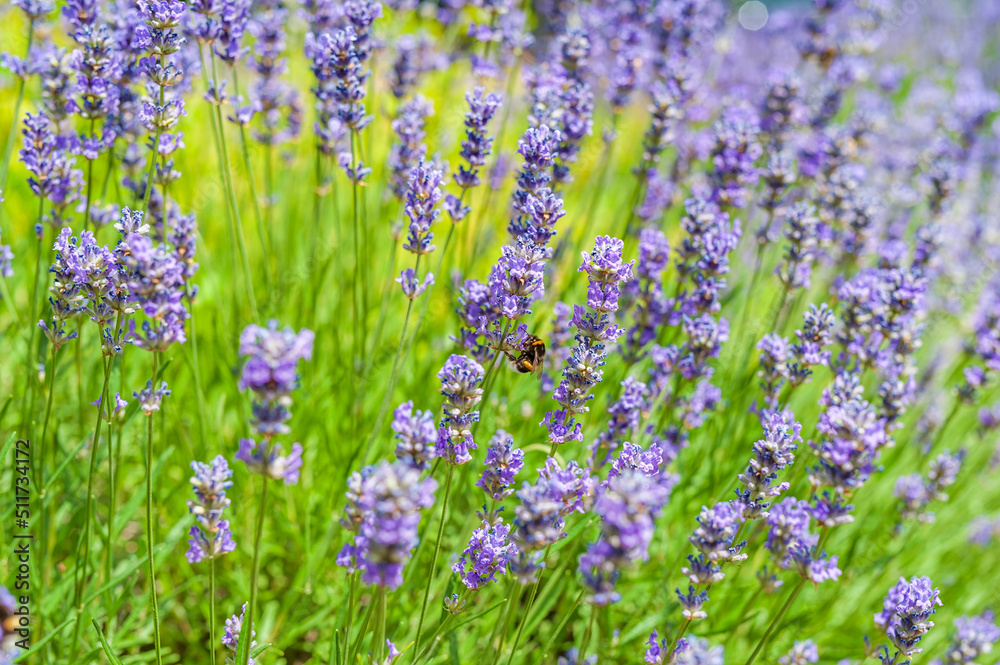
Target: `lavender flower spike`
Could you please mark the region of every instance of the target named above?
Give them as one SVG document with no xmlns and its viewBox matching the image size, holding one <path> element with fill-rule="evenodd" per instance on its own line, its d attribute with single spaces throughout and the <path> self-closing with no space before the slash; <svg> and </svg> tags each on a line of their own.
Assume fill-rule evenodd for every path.
<svg viewBox="0 0 1000 665">
<path fill-rule="evenodd" d="M 479 529 L 475 530 L 466 548 L 452 567 L 452 571 L 460 575 L 463 583 L 468 589 L 477 589 L 491 582 L 495 582 L 497 574 L 506 574 L 509 560 L 516 554 L 517 547 L 509 541 L 510 527 L 501 520 L 495 523 L 484 522 Z"/>
<path fill-rule="evenodd" d="M 524 461 L 524 452 L 514 446 L 513 438 L 503 430 L 498 430 L 490 441 L 485 460 L 483 473 L 475 485 L 481 488 L 495 501 L 501 501 L 514 493 L 514 478 L 523 467 Z"/>
<path fill-rule="evenodd" d="M 197 499 L 188 501 L 189 511 L 194 514 L 198 523 L 190 529 L 189 551 L 185 554 L 189 562 L 196 563 L 204 559 L 212 559 L 235 550 L 235 544 L 232 539 L 228 521 L 222 519 L 223 510 L 230 505 L 230 499 L 226 497 L 226 490 L 232 486 L 232 472 L 224 456 L 219 455 L 209 464 L 195 461 L 191 463 L 195 475 L 190 479 Z"/>
<path fill-rule="evenodd" d="M 251 472 L 282 480 L 287 484 L 297 484 L 302 463 L 301 455 L 303 448 L 298 442 L 293 444 L 289 455 L 281 456 L 282 445 L 271 443 L 274 437 L 291 432 L 286 422 L 290 419 L 291 392 L 298 384 L 297 368 L 299 360 L 311 358 L 314 334 L 306 328 L 297 333 L 290 328 L 279 329 L 277 322 L 272 320 L 266 328 L 251 324 L 241 334 L 240 353 L 247 358 L 238 386 L 242 390 L 249 389 L 255 393 L 251 426 L 262 439 L 241 439 L 236 458 L 244 462 Z"/>
<path fill-rule="evenodd" d="M 901 577 L 898 583 L 890 589 L 884 600 L 882 612 L 874 615 L 874 621 L 877 627 L 883 630 L 897 652 L 890 657 L 888 648 L 884 647 L 879 657 L 884 665 L 901 665 L 905 662 L 909 662 L 909 657 L 922 651 L 917 645 L 922 638 L 935 624 L 928 619 L 935 613 L 935 607 L 943 604 L 940 599 L 938 589 L 932 587 L 932 581 L 927 577 L 914 577 L 909 581 Z"/>
<path fill-rule="evenodd" d="M 246 610 L 246 603 L 242 606 L 240 615 L 232 615 L 225 623 L 225 632 L 221 641 L 227 652 L 225 661 L 227 665 L 236 665 L 236 656 L 243 630 Z M 250 634 L 251 643 L 249 647 L 251 651 L 258 645 L 255 639 L 255 631 L 251 627 Z M 249 658 L 248 665 L 255 665 L 255 659 Z"/>
</svg>

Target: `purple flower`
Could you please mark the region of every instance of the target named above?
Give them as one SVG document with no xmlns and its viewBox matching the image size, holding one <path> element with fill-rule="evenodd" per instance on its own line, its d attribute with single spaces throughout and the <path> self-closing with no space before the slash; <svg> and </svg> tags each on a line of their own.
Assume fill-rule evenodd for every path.
<svg viewBox="0 0 1000 665">
<path fill-rule="evenodd" d="M 620 285 L 631 280 L 634 261 L 626 263 L 622 260 L 623 241 L 609 236 L 598 236 L 592 252 L 583 254 L 584 260 L 578 271 L 587 273 L 589 283 L 587 301 L 590 312 L 579 306 L 574 306 L 573 323 L 577 330 L 577 344 L 564 367 L 562 380 L 552 396 L 561 408 L 548 412 L 540 425 L 547 428 L 549 441 L 559 443 L 571 439 L 582 440 L 582 433 L 574 416 L 588 412 L 587 402 L 594 396 L 588 394 L 589 390 L 602 380 L 603 372 L 600 368 L 604 365 L 609 348 L 625 331 L 612 321 L 611 313 L 617 311 Z"/>
<path fill-rule="evenodd" d="M 395 452 L 397 459 L 414 467 L 419 470 L 424 470 L 431 459 L 435 458 L 435 449 L 437 438 L 437 430 L 432 412 L 415 410 L 412 401 L 407 401 L 399 405 L 394 412 L 394 418 L 391 425 L 395 437 L 398 441 Z"/>
<path fill-rule="evenodd" d="M 901 503 L 900 511 L 902 519 L 916 519 L 923 522 L 934 522 L 934 514 L 926 511 L 927 506 L 933 501 L 948 501 L 948 495 L 943 491 L 955 482 L 957 475 L 961 468 L 965 455 L 963 450 L 953 455 L 947 450 L 931 461 L 930 469 L 926 480 L 918 473 L 899 477 L 894 487 L 894 494 Z"/>
<path fill-rule="evenodd" d="M 232 615 L 225 623 L 225 632 L 221 641 L 228 653 L 226 660 L 227 663 L 235 663 L 237 653 L 239 645 L 239 641 L 242 636 L 246 611 L 246 602 L 242 607 L 239 615 Z M 255 638 L 256 632 L 251 627 L 250 634 L 250 644 L 248 652 L 253 650 L 257 645 Z M 254 658 L 250 658 L 247 665 L 254 665 Z"/>
<path fill-rule="evenodd" d="M 655 528 L 655 520 L 668 500 L 673 486 L 677 479 L 654 466 L 651 473 L 638 469 L 623 469 L 599 489 L 593 507 L 594 512 L 601 517 L 601 537 L 579 558 L 579 568 L 587 588 L 591 590 L 590 602 L 600 606 L 618 602 L 622 596 L 614 589 L 621 571 L 635 561 L 648 559 L 648 550 Z"/>
<path fill-rule="evenodd" d="M 277 401 L 291 393 L 298 381 L 297 366 L 299 361 L 311 359 L 314 333 L 306 328 L 297 333 L 289 327 L 279 329 L 278 321 L 270 320 L 265 328 L 251 323 L 240 335 L 240 354 L 247 358 L 238 385 L 240 390 L 250 389 L 267 401 Z"/>
<path fill-rule="evenodd" d="M 22 148 L 19 152 L 20 159 L 31 174 L 27 182 L 35 195 L 49 201 L 56 210 L 60 211 L 79 200 L 83 181 L 81 171 L 73 168 L 75 160 L 68 151 L 68 146 L 63 138 L 56 135 L 50 130 L 50 120 L 45 113 L 32 114 L 27 113 L 24 123 Z M 61 215 L 53 215 L 53 221 L 59 219 Z"/>
<path fill-rule="evenodd" d="M 501 501 L 513 494 L 514 478 L 524 465 L 524 454 L 522 450 L 515 448 L 513 438 L 503 430 L 498 430 L 490 441 L 488 447 L 482 475 L 476 482 L 476 486 L 481 488 L 495 501 Z"/>
<path fill-rule="evenodd" d="M 513 538 L 522 556 L 546 547 L 566 536 L 562 530 L 565 525 L 564 516 L 574 512 L 584 512 L 585 506 L 590 504 L 594 490 L 594 484 L 588 469 L 583 469 L 574 461 L 570 461 L 564 470 L 553 457 L 548 457 L 544 467 L 539 470 L 539 477 L 534 486 L 525 481 L 516 493 L 520 503 L 515 509 L 515 523 L 516 531 Z"/>
<path fill-rule="evenodd" d="M 789 488 L 788 482 L 773 484 L 777 477 L 777 473 L 794 462 L 794 453 L 801 441 L 801 424 L 795 421 L 792 412 L 788 412 L 771 414 L 764 426 L 764 438 L 756 442 L 753 446 L 755 457 L 751 459 L 744 473 L 739 475 L 739 480 L 747 489 L 737 490 L 738 502 L 743 518 L 748 520 L 766 518 L 768 514 L 769 501 L 777 497 Z"/>
<path fill-rule="evenodd" d="M 472 425 L 479 420 L 479 411 L 475 408 L 481 400 L 483 392 L 481 386 L 485 373 L 481 365 L 466 356 L 451 355 L 437 376 L 441 383 L 441 394 L 445 396 L 444 412 L 439 425 L 435 456 L 443 458 L 448 464 L 459 465 L 472 460 L 469 451 L 479 448 L 472 437 Z"/>
<path fill-rule="evenodd" d="M 428 254 L 436 248 L 431 242 L 433 237 L 430 227 L 440 214 L 436 207 L 443 198 L 442 187 L 445 183 L 443 173 L 432 164 L 421 160 L 410 171 L 404 211 L 410 221 L 407 241 L 403 248 L 417 255 Z"/>
<path fill-rule="evenodd" d="M 697 519 L 699 525 L 688 539 L 696 549 L 712 561 L 741 561 L 747 557 L 741 552 L 747 541 L 735 543 L 734 540 L 743 520 L 735 502 L 720 502 L 711 508 L 703 507 Z"/>
<path fill-rule="evenodd" d="M 712 150 L 711 158 L 713 169 L 709 174 L 713 189 L 713 198 L 720 206 L 747 207 L 749 191 L 758 181 L 759 175 L 755 162 L 761 156 L 763 150 L 758 140 L 760 130 L 759 119 L 755 111 L 748 103 L 741 101 L 725 107 L 719 120 L 714 124 L 715 144 Z"/>
<path fill-rule="evenodd" d="M 946 651 L 944 660 L 938 659 L 932 661 L 931 665 L 958 665 L 977 662 L 980 657 L 991 652 L 994 644 L 1000 640 L 1000 631 L 995 622 L 993 611 L 987 610 L 981 615 L 969 617 L 965 616 L 955 619 L 954 623 L 955 633 L 951 644 Z"/>
<path fill-rule="evenodd" d="M 420 511 L 433 505 L 437 482 L 431 478 L 421 480 L 420 471 L 400 461 L 390 463 L 382 461 L 379 465 L 366 467 L 361 473 L 355 472 L 348 481 L 346 516 L 342 524 L 355 534 L 352 542 L 345 544 L 337 558 L 337 564 L 348 568 L 350 572 L 362 570 L 362 582 L 394 589 L 403 583 L 402 571 L 417 542 Z"/>
<path fill-rule="evenodd" d="M 465 98 L 470 110 L 465 115 L 466 138 L 462 143 L 461 155 L 468 164 L 468 169 L 462 164 L 452 178 L 458 186 L 465 190 L 480 184 L 479 171 L 484 166 L 492 150 L 493 138 L 488 135 L 486 127 L 502 104 L 502 97 L 492 93 L 484 95 L 484 88 L 478 86 L 465 94 Z"/>
<path fill-rule="evenodd" d="M 507 564 L 517 551 L 516 545 L 508 541 L 510 527 L 501 521 L 491 524 L 485 521 L 480 528 L 475 530 L 467 546 L 458 560 L 452 566 L 453 571 L 461 576 L 462 581 L 468 589 L 477 589 L 491 582 L 495 582 L 497 574 L 506 574 Z"/>
<path fill-rule="evenodd" d="M 226 496 L 226 492 L 232 485 L 232 472 L 225 458 L 219 454 L 210 464 L 193 461 L 191 465 L 195 475 L 190 479 L 197 499 L 188 501 L 189 511 L 194 514 L 198 524 L 192 526 L 190 532 L 189 549 L 186 555 L 189 562 L 196 563 L 204 559 L 211 559 L 235 550 L 228 521 L 221 519 L 224 509 L 230 505 L 230 500 Z"/>
<path fill-rule="evenodd" d="M 140 407 L 145 415 L 150 416 L 159 410 L 163 397 L 170 395 L 171 391 L 167 387 L 167 383 L 161 381 L 161 385 L 158 389 L 154 390 L 152 381 L 148 380 L 145 388 L 138 392 L 133 392 L 133 396 L 139 401 Z"/>
<path fill-rule="evenodd" d="M 898 665 L 900 656 L 909 657 L 923 650 L 915 646 L 934 625 L 928 618 L 935 613 L 935 607 L 943 604 L 939 597 L 939 590 L 933 587 L 929 577 L 914 577 L 908 581 L 902 576 L 897 584 L 890 589 L 884 600 L 882 612 L 873 616 L 876 626 L 883 630 L 897 652 L 890 659 L 887 648 L 879 657 L 885 665 Z"/>
<path fill-rule="evenodd" d="M 814 486 L 827 486 L 842 495 L 850 492 L 864 484 L 874 470 L 874 464 L 879 452 L 886 444 L 885 430 L 875 411 L 866 401 L 852 398 L 838 404 L 830 403 L 820 417 L 816 430 L 824 436 L 819 442 L 810 441 L 810 445 L 816 450 L 820 462 L 810 470 L 810 479 Z"/>
<path fill-rule="evenodd" d="M 802 641 L 795 641 L 793 647 L 783 656 L 778 659 L 779 665 L 805 665 L 818 662 L 818 650 L 816 644 L 810 639 Z"/>
<path fill-rule="evenodd" d="M 400 276 L 394 280 L 400 284 L 404 294 L 409 300 L 413 300 L 420 296 L 428 287 L 435 283 L 433 273 L 427 273 L 421 283 L 413 268 L 408 268 L 401 271 Z"/>
<path fill-rule="evenodd" d="M 234 459 L 242 461 L 250 472 L 267 476 L 276 480 L 283 480 L 286 485 L 298 484 L 300 472 L 303 463 L 301 455 L 303 450 L 302 445 L 296 442 L 291 445 L 291 452 L 286 456 L 282 456 L 282 444 L 271 445 L 268 438 L 259 442 L 253 439 L 241 438 L 239 442 L 239 447 Z"/>
<path fill-rule="evenodd" d="M 407 195 L 411 171 L 416 165 L 421 163 L 426 156 L 427 147 L 424 141 L 426 137 L 425 126 L 427 117 L 433 115 L 433 104 L 418 94 L 401 107 L 396 118 L 392 122 L 392 127 L 397 139 L 391 146 L 388 161 L 391 173 L 389 177 L 390 187 L 395 197 L 401 200 Z"/>
<path fill-rule="evenodd" d="M 435 51 L 433 42 L 421 32 L 418 36 L 404 34 L 396 40 L 395 45 L 397 56 L 393 62 L 391 80 L 391 91 L 396 99 L 404 99 L 418 84 L 420 76 L 428 72 L 446 68 L 449 64 L 446 54 Z"/>
<path fill-rule="evenodd" d="M 803 202 L 798 202 L 785 211 L 785 225 L 784 234 L 787 241 L 783 261 L 775 270 L 780 280 L 790 289 L 803 288 L 808 289 L 811 284 L 810 278 L 818 244 L 818 229 L 819 219 L 815 216 L 816 207 Z"/>
<path fill-rule="evenodd" d="M 767 519 L 769 528 L 767 546 L 779 567 L 793 570 L 802 577 L 817 584 L 823 581 L 839 579 L 841 572 L 837 567 L 837 556 L 827 558 L 825 552 L 815 551 L 819 538 L 809 531 L 811 512 L 809 502 L 797 500 L 793 497 L 787 497 L 770 509 Z"/>
<path fill-rule="evenodd" d="M 549 189 L 555 152 L 561 139 L 560 132 L 550 130 L 546 124 L 536 128 L 529 128 L 518 142 L 518 153 L 522 155 L 524 161 L 517 179 L 517 187 L 513 195 L 513 207 L 519 214 L 518 218 L 512 221 L 508 230 L 514 238 L 527 237 L 535 244 L 545 248 L 556 233 L 552 227 L 563 214 L 561 199 Z"/>
</svg>

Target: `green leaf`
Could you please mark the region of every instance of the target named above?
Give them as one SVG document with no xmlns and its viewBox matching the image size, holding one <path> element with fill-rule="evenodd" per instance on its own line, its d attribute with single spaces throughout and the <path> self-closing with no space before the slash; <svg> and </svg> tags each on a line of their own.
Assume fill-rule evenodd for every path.
<svg viewBox="0 0 1000 665">
<path fill-rule="evenodd" d="M 10 449 L 13 444 L 15 440 L 16 432 L 11 432 L 0 453 L 0 468 L 6 459 Z"/>
<path fill-rule="evenodd" d="M 116 655 L 112 646 L 108 643 L 101 630 L 99 625 L 96 620 L 92 618 L 92 623 L 97 633 L 100 642 L 104 651 L 112 665 L 122 665 L 122 661 Z"/>
<path fill-rule="evenodd" d="M 250 654 L 251 658 L 255 658 L 261 654 L 269 648 L 274 646 L 270 643 L 259 646 L 252 650 Z"/>
</svg>

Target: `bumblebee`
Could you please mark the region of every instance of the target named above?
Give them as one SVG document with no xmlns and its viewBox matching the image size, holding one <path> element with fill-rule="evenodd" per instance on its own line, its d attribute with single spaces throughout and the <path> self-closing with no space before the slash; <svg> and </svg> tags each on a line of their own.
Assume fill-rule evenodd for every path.
<svg viewBox="0 0 1000 665">
<path fill-rule="evenodd" d="M 530 373 L 535 374 L 536 379 L 540 379 L 542 372 L 546 350 L 543 340 L 536 336 L 528 334 L 522 346 L 522 351 L 520 355 L 516 357 L 506 351 L 505 353 L 510 361 L 511 367 L 520 373 Z"/>
</svg>

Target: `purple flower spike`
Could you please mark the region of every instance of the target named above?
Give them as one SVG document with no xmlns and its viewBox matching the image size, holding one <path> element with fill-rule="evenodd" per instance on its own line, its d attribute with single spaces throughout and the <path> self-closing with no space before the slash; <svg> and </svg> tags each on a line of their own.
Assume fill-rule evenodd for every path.
<svg viewBox="0 0 1000 665">
<path fill-rule="evenodd" d="M 480 487 L 495 501 L 501 501 L 513 494 L 514 478 L 523 467 L 524 451 L 514 447 L 513 438 L 503 430 L 498 430 L 489 443 L 482 475 L 476 482 L 476 486 Z"/>
<path fill-rule="evenodd" d="M 622 259 L 623 241 L 609 236 L 596 237 L 593 252 L 583 254 L 584 260 L 578 272 L 587 272 L 589 282 L 587 302 L 590 311 L 578 305 L 574 306 L 573 324 L 577 330 L 577 343 L 564 367 L 562 380 L 553 393 L 553 398 L 561 407 L 546 414 L 541 424 L 547 429 L 549 442 L 562 443 L 568 440 L 583 440 L 580 425 L 575 422 L 575 416 L 590 411 L 587 402 L 594 397 L 587 392 L 603 378 L 603 366 L 611 345 L 624 333 L 624 329 L 613 322 L 611 314 L 617 311 L 621 285 L 631 279 L 634 262 L 624 263 Z"/>
<path fill-rule="evenodd" d="M 488 135 L 486 127 L 503 103 L 501 97 L 492 93 L 484 95 L 483 87 L 477 87 L 464 95 L 470 110 L 465 115 L 466 138 L 462 143 L 461 155 L 468 164 L 468 169 L 463 165 L 459 165 L 459 170 L 453 174 L 453 179 L 458 186 L 464 190 L 480 185 L 479 171 L 485 164 L 492 150 L 493 138 Z"/>
<path fill-rule="evenodd" d="M 283 480 L 287 486 L 298 483 L 303 462 L 301 456 L 303 449 L 300 443 L 292 443 L 291 452 L 286 456 L 281 455 L 282 449 L 281 444 L 269 446 L 267 439 L 258 443 L 252 439 L 240 439 L 239 448 L 234 458 L 243 461 L 250 472 L 268 476 L 276 480 Z"/>
<path fill-rule="evenodd" d="M 483 391 L 481 386 L 485 373 L 481 365 L 466 356 L 451 355 L 438 375 L 441 385 L 441 394 L 445 396 L 444 412 L 439 425 L 435 456 L 444 458 L 448 464 L 459 465 L 472 460 L 469 451 L 479 448 L 472 437 L 472 424 L 479 420 L 479 411 L 475 408 L 481 400 Z"/>
<path fill-rule="evenodd" d="M 408 268 L 401 271 L 400 276 L 394 280 L 400 284 L 404 294 L 409 300 L 413 300 L 420 296 L 429 286 L 435 283 L 433 273 L 427 273 L 421 283 L 413 268 Z"/>
<path fill-rule="evenodd" d="M 398 441 L 395 452 L 397 459 L 419 470 L 426 469 L 430 460 L 434 458 L 437 438 L 437 429 L 435 425 L 433 413 L 429 411 L 414 410 L 412 401 L 408 401 L 399 405 L 394 412 L 394 416 L 391 426 Z"/>
<path fill-rule="evenodd" d="M 252 427 L 262 438 L 258 445 L 256 439 L 241 439 L 237 458 L 245 462 L 251 471 L 282 479 L 288 484 L 298 483 L 302 446 L 295 442 L 287 458 L 280 455 L 281 445 L 272 445 L 272 438 L 291 432 L 286 422 L 291 419 L 291 393 L 298 383 L 297 367 L 300 360 L 311 358 L 314 336 L 312 331 L 304 329 L 297 333 L 290 328 L 279 329 L 278 322 L 271 320 L 266 328 L 252 324 L 245 328 L 240 338 L 240 353 L 247 358 L 238 385 L 241 390 L 250 389 L 254 394 Z"/>
<path fill-rule="evenodd" d="M 810 639 L 802 641 L 796 641 L 790 651 L 785 655 L 778 659 L 779 665 L 806 665 L 818 662 L 818 650 L 816 644 Z"/>
<path fill-rule="evenodd" d="M 226 663 L 235 662 L 240 640 L 243 632 L 246 610 L 246 602 L 242 607 L 239 615 L 232 615 L 225 623 L 225 631 L 221 641 L 223 645 L 228 653 Z M 252 651 L 257 645 L 255 638 L 255 631 L 251 627 L 250 634 L 250 643 L 249 650 Z M 247 665 L 255 665 L 254 658 L 250 658 Z"/>
<path fill-rule="evenodd" d="M 403 583 L 402 571 L 417 542 L 420 511 L 433 505 L 437 482 L 431 478 L 421 480 L 420 471 L 398 460 L 394 463 L 383 462 L 355 473 L 348 480 L 346 516 L 341 522 L 347 529 L 355 533 L 353 541 L 346 544 L 338 555 L 337 564 L 346 567 L 349 571 L 362 570 L 362 582 L 394 589 Z"/>
<path fill-rule="evenodd" d="M 980 657 L 990 653 L 995 645 L 1000 639 L 1000 628 L 996 625 L 993 611 L 987 610 L 982 615 L 969 617 L 965 616 L 958 618 L 954 621 L 955 634 L 952 643 L 946 651 L 944 660 L 938 659 L 932 661 L 931 665 L 962 665 L 976 663 Z"/>
<path fill-rule="evenodd" d="M 212 559 L 235 550 L 228 521 L 221 519 L 223 512 L 230 504 L 230 500 L 226 496 L 226 492 L 232 485 L 232 473 L 225 458 L 219 454 L 210 464 L 195 461 L 191 463 L 195 475 L 190 479 L 197 499 L 188 501 L 189 511 L 194 514 L 198 524 L 192 526 L 190 532 L 189 549 L 186 556 L 190 563 L 197 563 L 204 559 Z"/>
<path fill-rule="evenodd" d="M 491 582 L 495 582 L 497 574 L 505 574 L 507 570 L 507 563 L 516 553 L 517 547 L 509 541 L 510 527 L 501 520 L 493 524 L 484 522 L 480 528 L 475 530 L 466 548 L 452 567 L 453 571 L 461 576 L 462 581 L 468 589 L 477 589 Z"/>
<path fill-rule="evenodd" d="M 885 665 L 899 665 L 901 656 L 907 658 L 922 651 L 917 645 L 922 638 L 935 624 L 928 619 L 936 612 L 935 607 L 943 604 L 939 597 L 939 591 L 928 577 L 914 577 L 908 581 L 902 576 L 897 584 L 890 589 L 884 600 L 883 611 L 873 616 L 876 626 L 883 630 L 897 652 L 890 659 L 887 648 L 878 656 Z"/>
</svg>

